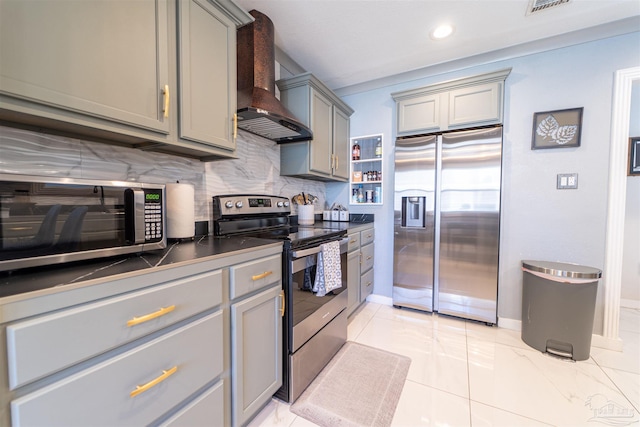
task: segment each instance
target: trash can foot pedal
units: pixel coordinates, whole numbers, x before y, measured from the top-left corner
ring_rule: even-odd
[[[558,342],[553,340],[548,340],[545,351],[551,355],[565,359],[573,359],[573,347],[571,344]]]

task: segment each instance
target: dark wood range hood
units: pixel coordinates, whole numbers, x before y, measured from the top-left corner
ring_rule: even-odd
[[[308,127],[298,121],[280,102],[275,95],[275,56],[274,27],[272,22],[267,16],[255,10],[249,12],[256,20],[252,23],[241,27],[237,33],[237,81],[238,127],[242,129],[274,141],[278,143],[297,142],[312,139],[312,132]]]

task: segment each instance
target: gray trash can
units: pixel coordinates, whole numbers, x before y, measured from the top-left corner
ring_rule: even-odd
[[[589,359],[598,281],[603,271],[595,268],[566,263],[523,260],[522,263],[523,277],[522,314],[522,340],[530,346],[542,352],[546,352],[553,355],[578,361]]]

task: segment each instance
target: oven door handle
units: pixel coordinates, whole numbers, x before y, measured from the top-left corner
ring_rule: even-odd
[[[319,245],[317,246],[312,248],[295,251],[292,252],[292,258],[295,259],[301,258],[307,256],[319,253],[321,250],[321,246]],[[341,246],[348,243],[350,238],[346,237],[339,241]]]

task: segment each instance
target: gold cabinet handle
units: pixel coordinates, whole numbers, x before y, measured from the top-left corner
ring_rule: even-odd
[[[281,317],[284,317],[285,311],[285,295],[284,290],[281,290],[280,294],[281,304],[280,311]]]
[[[338,170],[339,168],[339,156],[337,155],[335,155],[335,169]]]
[[[356,240],[354,239],[349,241],[350,244],[355,243],[356,243]]]
[[[162,91],[164,99],[164,104],[163,109],[164,117],[167,118],[169,117],[170,94],[169,89],[169,85],[165,85],[163,91]]]
[[[136,386],[136,389],[130,392],[130,397],[134,397],[146,391],[162,382],[168,378],[176,372],[177,372],[177,366],[174,367],[168,370],[163,370],[161,375],[153,380],[143,385]]]
[[[237,138],[238,120],[237,112],[233,117],[233,121],[234,125],[233,130],[233,136],[234,142]]]
[[[271,271],[266,271],[266,272],[256,275],[252,276],[252,280],[254,281],[262,279],[274,273]]]
[[[146,322],[169,313],[175,310],[175,304],[170,306],[161,308],[157,311],[143,316],[135,317],[127,322],[128,327],[134,326],[138,324]]]
[[[366,259],[367,261],[371,259],[372,257],[373,256],[368,256]]]

